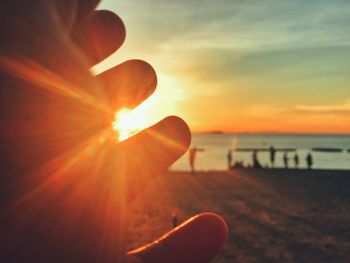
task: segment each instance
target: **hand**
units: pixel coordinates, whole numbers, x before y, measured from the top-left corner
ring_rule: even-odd
[[[92,0],[34,0],[30,1],[7,0],[0,2],[0,76],[1,82],[0,106],[1,142],[0,159],[2,170],[0,203],[1,213],[0,262],[117,262],[122,260],[121,252],[124,248],[123,232],[126,220],[124,210],[128,202],[136,196],[154,176],[164,171],[187,150],[190,140],[190,133],[185,123],[177,117],[169,117],[120,144],[116,144],[116,136],[110,127],[116,111],[124,107],[133,108],[153,93],[157,80],[153,68],[145,62],[138,60],[130,60],[96,76],[90,73],[89,68],[117,50],[125,39],[125,28],[119,17],[109,11],[94,11],[98,1]],[[185,227],[168,236],[169,244],[175,244],[169,249],[176,255],[181,255],[177,241],[186,234],[186,240],[190,240],[195,254],[203,239],[202,234],[212,233],[214,243],[206,259],[210,258],[222,244],[225,226],[219,217],[211,215],[198,217]],[[168,262],[161,258],[165,255],[162,245],[155,245],[128,255],[129,260],[134,256],[147,260],[157,258],[159,262]],[[186,229],[197,229],[200,225],[209,227],[202,233]],[[183,258],[185,262],[193,249],[189,247]]]

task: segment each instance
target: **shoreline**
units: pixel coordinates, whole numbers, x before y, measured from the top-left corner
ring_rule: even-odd
[[[258,173],[265,173],[269,172],[274,173],[287,173],[289,174],[295,172],[307,173],[316,174],[316,173],[323,174],[335,173],[342,174],[349,174],[350,177],[350,169],[302,169],[304,168],[296,169],[272,168],[266,169],[253,169],[247,168],[245,169],[221,170],[220,169],[216,170],[214,169],[204,170],[199,170],[195,172],[198,173],[230,173],[243,172],[255,174]],[[186,173],[191,174],[191,172],[187,170],[170,170],[165,173]]]

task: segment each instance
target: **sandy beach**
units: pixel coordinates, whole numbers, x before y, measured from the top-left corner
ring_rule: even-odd
[[[214,259],[214,263],[239,262],[350,262],[350,171],[294,170],[275,170],[240,170],[229,172],[200,172],[195,175],[184,172],[168,172],[156,178],[138,198],[131,204],[130,213],[130,225],[129,248],[134,248],[151,241],[172,228],[172,214],[176,213],[180,223],[192,216],[199,213],[209,211],[217,213],[223,216],[229,225],[229,238],[222,252]]]

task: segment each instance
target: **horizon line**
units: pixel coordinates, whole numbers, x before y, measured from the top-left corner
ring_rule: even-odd
[[[213,130],[209,130],[207,131],[192,131],[193,134],[229,134],[248,135],[250,134],[255,135],[253,134],[260,135],[319,135],[340,136],[350,136],[350,132],[348,133],[340,133],[332,132],[334,133],[326,132],[291,132],[285,131],[287,132],[279,131],[255,131],[257,132],[251,131],[227,131]]]

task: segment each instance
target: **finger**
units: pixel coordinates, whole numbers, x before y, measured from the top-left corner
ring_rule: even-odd
[[[113,53],[121,46],[125,39],[125,33],[126,35],[125,27],[121,19],[115,14],[109,11],[103,10],[95,11],[84,23],[79,24],[73,32],[72,36],[79,48],[85,55],[90,66],[94,65],[101,61]]]
[[[212,213],[205,213],[200,215],[193,217],[158,240],[146,246],[128,253],[129,256],[136,262],[137,258],[141,259],[143,262],[162,263],[166,262],[169,263],[203,263],[210,262],[221,249],[227,238],[228,232],[226,222],[219,216]]]
[[[110,104],[113,109],[119,109],[124,107],[128,108],[132,108],[136,106],[152,94],[156,88],[157,82],[157,77],[155,72],[151,65],[146,62],[139,60],[129,60],[107,71],[102,73],[96,77],[104,91],[106,100]]]
[[[118,145],[117,149],[118,153],[116,162],[120,171],[127,171],[124,177],[127,191],[125,194],[127,202],[134,199],[154,177],[163,172],[181,156],[186,152],[190,143],[191,137],[189,129],[185,122],[181,119],[177,117],[172,116],[166,118],[150,128],[146,129]]]

